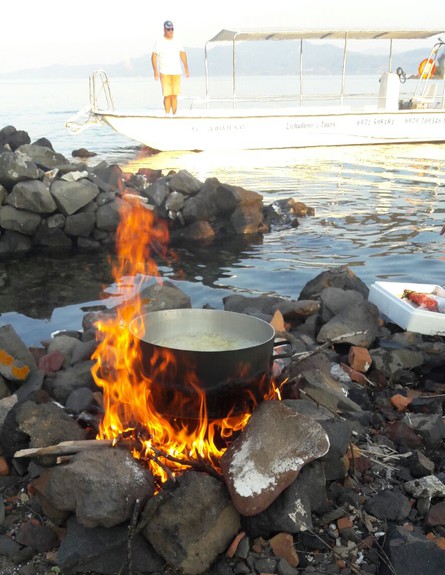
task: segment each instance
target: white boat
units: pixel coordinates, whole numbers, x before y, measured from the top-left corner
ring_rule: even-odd
[[[90,107],[66,123],[68,129],[74,132],[94,124],[105,123],[115,131],[154,150],[167,151],[262,149],[393,143],[438,142],[445,141],[445,117],[444,42],[438,37],[443,31],[431,30],[290,30],[236,31],[222,30],[205,45],[206,95],[192,101],[186,110],[182,102],[177,115],[168,117],[163,110],[128,113],[115,109],[108,77],[102,69],[90,75]],[[246,108],[246,100],[237,97],[236,47],[241,42],[278,40],[299,41],[299,90],[292,104],[289,99],[271,98]],[[303,50],[309,49],[313,40],[343,40],[343,58],[341,88],[337,95],[322,94],[318,97],[305,95],[303,88]],[[374,40],[379,49],[388,41],[388,68],[376,80],[374,94],[348,94],[345,90],[347,62],[350,40]],[[220,42],[231,43],[233,52],[232,87],[233,94],[229,101],[208,97],[208,46]],[[418,40],[430,38],[432,45],[429,55],[420,63],[417,73],[405,85],[406,75],[401,67],[393,68],[393,42],[399,40]],[[413,85],[410,94],[406,90],[408,84]]]

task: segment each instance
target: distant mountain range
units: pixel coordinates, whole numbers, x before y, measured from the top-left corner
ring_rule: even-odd
[[[278,75],[298,73],[300,58],[298,42],[257,42],[240,44],[237,48],[237,73],[244,75]],[[88,65],[70,66],[59,64],[40,68],[26,69],[6,74],[0,74],[0,78],[8,79],[75,78],[85,78],[96,69],[104,68],[109,76],[122,77],[151,75],[151,53],[110,65]],[[341,74],[343,54],[343,49],[329,44],[320,45],[304,43],[304,73],[322,75]],[[374,54],[350,51],[347,58],[347,74],[380,74],[388,69],[388,55]],[[208,67],[210,75],[223,76],[232,75],[232,54],[230,46],[214,46],[208,52]],[[402,67],[408,76],[417,73],[419,63],[425,58],[429,56],[428,49],[417,49],[392,55],[392,68]],[[204,48],[186,48],[190,71],[193,76],[201,76],[205,74]]]

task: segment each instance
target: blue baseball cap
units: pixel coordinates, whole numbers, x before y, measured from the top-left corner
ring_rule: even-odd
[[[164,28],[169,30],[173,30],[174,28],[174,27],[173,23],[169,20],[168,20],[164,22]]]

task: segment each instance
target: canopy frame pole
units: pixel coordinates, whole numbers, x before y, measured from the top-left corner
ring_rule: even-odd
[[[236,37],[234,37],[232,44],[232,97],[235,102],[236,99]]]
[[[340,94],[340,104],[343,105],[344,99],[344,94],[346,75],[346,63],[347,59],[348,41],[348,32],[345,33],[344,42],[343,60],[342,69],[341,91]]]
[[[393,46],[393,40],[392,37],[389,41],[389,55],[388,70],[391,74],[392,70],[392,64]]]
[[[303,104],[303,39],[300,39],[300,106],[304,105]]]
[[[209,88],[208,81],[209,83],[208,64],[208,51],[207,47],[209,42],[206,42],[205,47],[205,60],[204,65],[205,63],[205,98],[208,99],[209,97]]]

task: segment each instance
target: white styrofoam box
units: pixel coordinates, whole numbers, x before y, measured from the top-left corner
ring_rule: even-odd
[[[409,331],[415,332],[427,335],[445,335],[445,313],[431,311],[417,307],[409,302],[401,299],[405,289],[436,295],[440,297],[445,297],[445,290],[438,285],[417,283],[385,282],[378,281],[371,285],[368,299],[378,307],[381,313],[391,320],[392,322]]]

